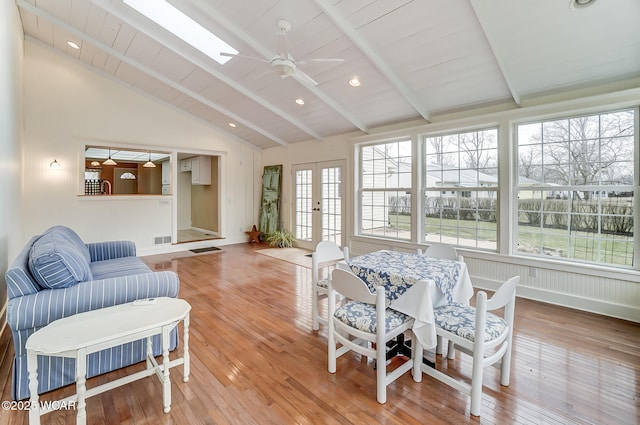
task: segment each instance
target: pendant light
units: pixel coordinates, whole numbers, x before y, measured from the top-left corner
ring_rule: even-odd
[[[103,165],[110,165],[114,166],[118,164],[112,159],[111,160],[111,156],[110,147],[109,149],[109,154],[108,159],[103,162]]]
[[[149,160],[142,166],[145,167],[150,168],[154,168],[157,166],[151,160],[151,153],[149,150]]]

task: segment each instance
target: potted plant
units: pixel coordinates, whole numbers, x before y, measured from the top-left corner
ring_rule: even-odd
[[[295,244],[295,235],[291,232],[284,230],[276,230],[268,235],[266,239],[270,246],[275,247],[284,248],[293,247]]]

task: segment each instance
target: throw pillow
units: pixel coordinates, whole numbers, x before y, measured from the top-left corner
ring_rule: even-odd
[[[40,286],[46,289],[50,289],[65,288],[76,284],[79,282],[90,280],[92,276],[88,261],[83,253],[78,251],[75,245],[64,236],[55,232],[51,232],[42,235],[33,245],[30,251],[29,260],[29,270]]]

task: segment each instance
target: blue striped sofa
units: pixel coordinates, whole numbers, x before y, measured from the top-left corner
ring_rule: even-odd
[[[72,229],[62,226],[54,226],[38,236],[34,236],[18,256],[5,275],[8,295],[7,321],[12,333],[15,352],[13,367],[12,395],[15,401],[29,397],[26,352],[25,345],[28,337],[39,329],[58,319],[79,313],[151,297],[178,297],[179,281],[177,274],[171,271],[153,272],[136,254],[135,244],[130,241],[115,241],[85,244]],[[145,360],[146,346],[144,339],[88,355],[86,376],[91,377]],[[39,393],[43,393],[75,382],[75,360],[56,357],[38,356]],[[155,355],[161,354],[160,339],[154,336],[153,346]],[[177,333],[175,329],[172,335],[172,350],[177,344]]]

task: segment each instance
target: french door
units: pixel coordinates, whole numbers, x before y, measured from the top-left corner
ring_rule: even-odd
[[[344,238],[345,224],[345,212],[346,204],[343,198],[343,179],[345,167],[345,160],[293,165],[292,170],[293,191],[294,197],[293,208],[294,230],[298,246],[308,249],[313,249],[321,240],[331,240],[341,247],[347,242]]]

